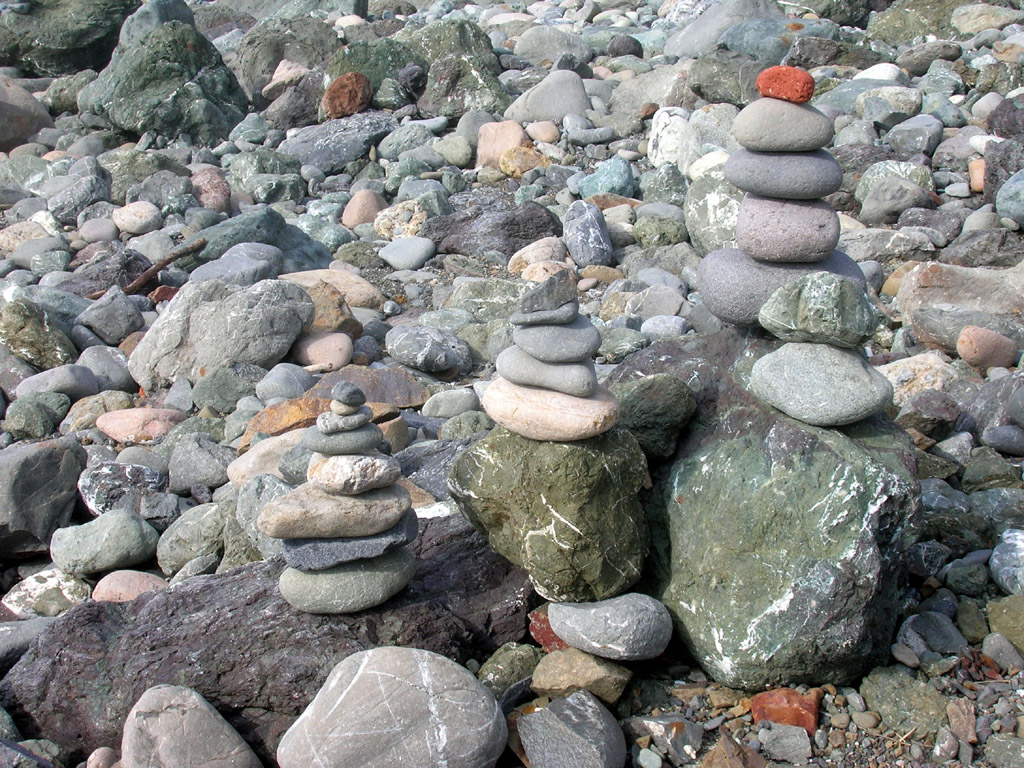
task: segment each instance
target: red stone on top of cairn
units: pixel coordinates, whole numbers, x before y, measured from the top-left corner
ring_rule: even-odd
[[[807,103],[812,97],[814,92],[815,84],[813,77],[806,71],[796,67],[779,65],[765,69],[756,79],[755,86],[759,94],[763,97],[769,97],[796,103]]]

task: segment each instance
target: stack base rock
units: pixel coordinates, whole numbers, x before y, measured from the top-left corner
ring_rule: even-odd
[[[483,408],[494,421],[509,430],[532,440],[559,442],[582,440],[599,435],[612,427],[618,418],[619,408],[617,400],[606,388],[599,385],[593,395],[583,398],[547,390],[519,386],[497,376],[488,387],[481,401]]]

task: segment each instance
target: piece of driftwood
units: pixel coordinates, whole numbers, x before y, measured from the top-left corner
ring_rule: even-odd
[[[164,258],[154,264],[143,272],[139,277],[123,288],[125,295],[137,293],[164,268],[184,257],[195,253],[203,249],[207,244],[207,240],[203,238],[198,238],[175,248]],[[103,290],[89,294],[85,298],[93,300],[101,298],[107,291]]]

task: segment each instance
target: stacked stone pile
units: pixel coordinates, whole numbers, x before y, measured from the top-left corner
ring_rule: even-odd
[[[613,394],[598,384],[592,358],[601,345],[600,333],[585,316],[580,315],[575,282],[569,272],[561,271],[530,290],[521,299],[520,310],[509,319],[514,326],[513,345],[502,352],[496,362],[497,377],[490,384],[482,400],[483,408],[494,421],[512,431],[530,439],[561,442],[581,440],[601,434],[613,426],[618,416],[618,406]]]
[[[408,493],[395,483],[402,474],[397,460],[378,451],[383,439],[381,429],[371,422],[372,413],[360,388],[343,381],[331,390],[331,410],[320,415],[315,426],[307,429],[299,445],[311,452],[307,472],[307,483],[265,505],[257,524],[265,535],[283,540],[283,553],[288,566],[281,575],[279,585],[282,596],[297,609],[312,613],[346,614],[378,606],[406,586],[415,571],[415,556],[403,546],[415,539],[419,527]]]
[[[885,408],[892,400],[892,385],[852,349],[866,339],[875,328],[875,314],[863,291],[867,281],[857,264],[836,248],[841,233],[838,216],[823,198],[841,188],[843,174],[837,161],[824,149],[833,139],[832,119],[807,103],[813,94],[814,81],[808,73],[795,67],[779,66],[764,70],[755,82],[761,97],[738,113],[731,132],[743,148],[732,155],[724,167],[727,180],[746,193],[739,208],[736,230],[737,248],[714,251],[703,260],[698,271],[701,293],[710,311],[721,319],[741,325],[760,324],[787,344],[756,362],[749,387],[758,397],[793,417],[818,426],[836,426],[856,422]]]

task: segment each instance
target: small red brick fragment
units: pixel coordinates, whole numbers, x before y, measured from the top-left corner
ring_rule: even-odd
[[[761,72],[755,83],[756,89],[761,96],[774,98],[789,101],[795,103],[804,103],[809,101],[813,95],[815,86],[814,78],[805,70],[794,67],[781,65],[768,68]]]
[[[334,79],[327,88],[321,102],[321,109],[327,117],[333,119],[347,117],[363,111],[369,106],[372,96],[372,86],[368,78],[360,72],[348,72]]]
[[[554,651],[565,650],[571,647],[555,634],[550,625],[547,613],[547,603],[529,613],[530,624],[529,629],[530,634],[537,643],[541,645],[544,651],[549,653]]]
[[[804,695],[791,688],[782,688],[766,691],[755,695],[751,700],[751,712],[755,723],[765,720],[784,725],[802,726],[812,738],[817,728],[820,697],[812,694]]]

